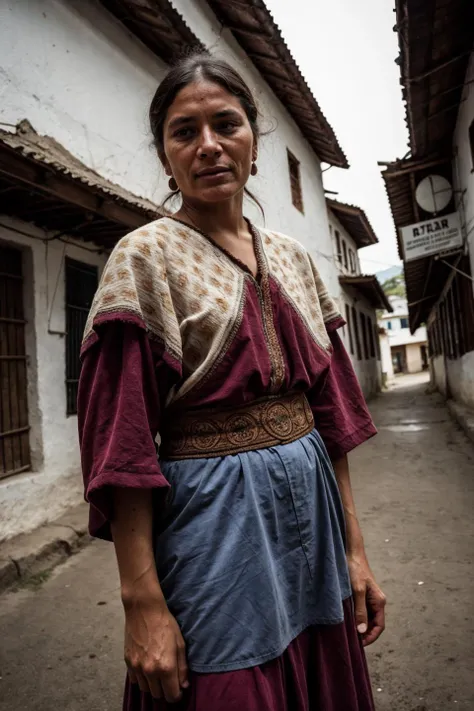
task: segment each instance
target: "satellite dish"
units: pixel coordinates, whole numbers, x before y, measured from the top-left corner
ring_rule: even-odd
[[[448,206],[451,200],[453,192],[450,182],[444,177],[437,175],[430,175],[421,180],[416,189],[415,197],[418,204],[424,211],[431,213],[438,213]]]

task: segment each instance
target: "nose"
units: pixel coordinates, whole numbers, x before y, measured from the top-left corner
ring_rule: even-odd
[[[208,157],[214,157],[218,156],[222,153],[222,149],[216,133],[210,126],[204,126],[201,132],[200,138],[200,142],[198,150],[198,155],[200,159],[204,159]]]

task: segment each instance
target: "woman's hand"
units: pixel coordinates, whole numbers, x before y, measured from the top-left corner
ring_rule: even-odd
[[[119,567],[122,600],[125,612],[125,658],[131,683],[138,683],[142,691],[151,693],[157,699],[164,697],[169,702],[178,702],[182,695],[182,689],[186,689],[189,685],[184,641],[176,621],[169,611],[158,580],[153,549],[153,511],[151,489],[117,488],[113,490],[114,516],[110,524]]]
[[[134,600],[124,601],[126,621],[125,626],[125,658],[131,683],[138,683],[141,691],[151,693],[157,699],[164,697],[170,703],[179,701],[182,695],[182,689],[189,687],[185,644],[177,622],[168,609],[160,595],[146,600]]]
[[[376,641],[385,629],[385,612],[386,598],[382,591],[375,581],[373,574],[369,566],[365,553],[348,555],[348,564],[355,605],[355,616],[357,628],[362,637],[363,645],[367,646]]]

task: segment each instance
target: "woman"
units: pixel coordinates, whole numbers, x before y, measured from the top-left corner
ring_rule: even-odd
[[[86,328],[79,399],[81,450],[92,534],[115,542],[125,614],[125,656],[128,672],[123,709],[127,711],[166,710],[173,702],[186,711],[368,711],[374,709],[363,649],[377,638],[384,627],[384,598],[369,568],[354,508],[346,454],[376,432],[353,371],[336,331],[344,323],[305,249],[297,242],[274,231],[256,228],[243,217],[243,196],[249,176],[257,173],[258,112],[249,88],[231,66],[208,55],[196,55],[175,66],[160,85],[150,108],[151,126],[158,153],[174,193],[180,192],[183,204],[176,214],[158,220],[122,239],[109,259]]]

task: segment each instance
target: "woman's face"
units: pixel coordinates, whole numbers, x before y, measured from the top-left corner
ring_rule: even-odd
[[[174,177],[184,197],[192,201],[209,203],[227,201],[242,191],[249,177],[252,161],[256,160],[257,148],[247,116],[239,100],[219,85],[205,80],[197,80],[181,90],[168,110],[163,130],[164,154],[161,158],[167,174]]]

